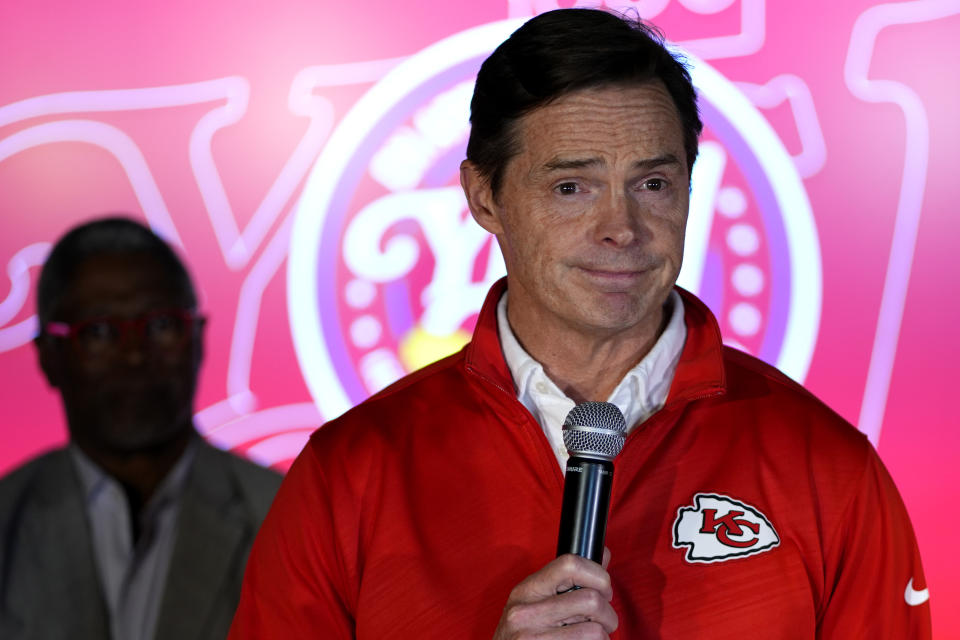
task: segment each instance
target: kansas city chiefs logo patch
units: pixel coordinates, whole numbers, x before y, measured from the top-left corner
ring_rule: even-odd
[[[673,547],[680,549],[687,546],[686,561],[693,563],[715,563],[768,551],[780,544],[779,536],[767,518],[756,508],[726,496],[715,494],[699,493],[694,496],[694,505],[679,507],[674,527]]]

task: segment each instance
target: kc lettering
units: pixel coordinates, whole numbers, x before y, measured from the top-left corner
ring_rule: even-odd
[[[779,537],[774,528],[764,514],[754,507],[723,495],[699,493],[694,496],[693,506],[679,507],[674,527],[673,548],[688,549],[685,558],[690,563],[707,563],[720,562],[771,550],[779,545]]]
[[[717,509],[704,509],[703,514],[703,525],[700,530],[701,533],[716,533],[718,539],[725,545],[740,548],[751,547],[757,543],[760,529],[759,524],[738,517],[745,515],[743,511],[730,511],[720,518],[716,518]],[[744,536],[743,527],[755,533],[754,537],[745,539],[734,539],[729,536]]]

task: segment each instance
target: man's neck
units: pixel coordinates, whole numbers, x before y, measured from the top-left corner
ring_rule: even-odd
[[[606,401],[625,375],[650,352],[662,333],[670,316],[663,308],[655,324],[651,323],[652,329],[640,326],[617,332],[588,332],[583,329],[515,313],[508,298],[507,314],[510,325],[519,343],[530,356],[542,365],[547,376],[570,398],[578,403],[585,401]],[[546,323],[551,325],[549,330],[543,330]]]
[[[183,454],[194,432],[192,428],[183,430],[177,437],[167,442],[143,451],[133,452],[118,452],[93,446],[88,442],[74,441],[86,456],[122,485],[130,500],[131,507],[141,507],[149,501],[160,484]]]

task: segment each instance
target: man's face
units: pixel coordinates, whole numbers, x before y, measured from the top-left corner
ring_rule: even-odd
[[[472,180],[469,168],[464,182],[474,217],[488,230],[496,234],[508,269],[510,322],[544,331],[555,329],[602,337],[633,330],[654,337],[662,319],[662,306],[680,271],[689,197],[689,181],[680,120],[673,101],[660,82],[634,86],[587,89],[565,96],[522,117],[518,127],[519,153],[509,161],[499,197],[494,199],[487,188]]]
[[[129,328],[115,347],[93,352],[79,340],[44,336],[37,340],[42,366],[48,379],[61,393],[72,438],[83,446],[115,453],[133,453],[164,445],[183,435],[192,425],[192,407],[202,349],[201,338],[202,322],[197,321],[181,340],[158,348],[157,338],[145,338],[143,333]],[[101,318],[133,319],[157,311],[185,308],[185,296],[157,259],[147,254],[116,254],[93,257],[82,263],[69,283],[69,290],[54,311],[53,319],[71,324]]]

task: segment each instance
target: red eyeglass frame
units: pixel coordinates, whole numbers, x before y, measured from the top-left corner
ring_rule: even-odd
[[[118,344],[122,344],[131,328],[136,330],[140,339],[144,340],[146,327],[150,319],[161,316],[175,316],[184,322],[184,334],[188,335],[192,329],[195,322],[206,319],[195,310],[182,308],[171,308],[150,311],[132,318],[122,318],[114,316],[102,316],[72,323],[57,321],[48,321],[42,328],[42,333],[54,337],[68,339],[72,342],[76,342],[76,337],[84,328],[97,323],[106,323],[117,329],[119,338]]]

